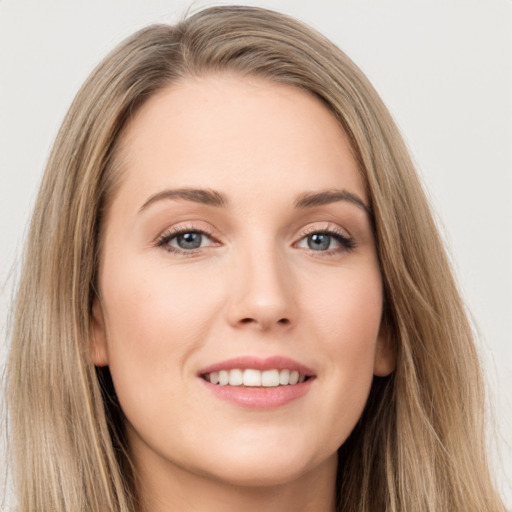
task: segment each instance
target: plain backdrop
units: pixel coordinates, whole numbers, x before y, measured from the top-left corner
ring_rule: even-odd
[[[386,102],[403,133],[435,209],[454,264],[460,286],[480,332],[481,347],[491,391],[489,401],[496,413],[496,432],[490,435],[497,475],[510,507],[512,495],[506,481],[511,481],[512,409],[512,216],[512,0],[274,0],[237,3],[265,6],[288,13],[310,24],[336,42],[362,68]],[[17,276],[23,238],[47,156],[62,119],[76,91],[93,67],[111,48],[132,32],[152,22],[175,22],[189,8],[195,10],[215,3],[148,0],[30,0],[0,0],[0,292],[0,368],[7,350],[8,312]]]

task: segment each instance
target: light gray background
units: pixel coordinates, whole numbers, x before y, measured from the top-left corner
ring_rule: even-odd
[[[491,389],[491,400],[496,413],[497,432],[490,436],[500,486],[512,506],[512,495],[504,480],[511,481],[512,407],[510,395],[512,384],[512,0],[341,0],[337,1],[277,0],[238,2],[274,8],[302,19],[335,41],[363,69],[382,96],[402,130],[429,193],[454,262],[460,285],[481,334],[481,348]],[[1,330],[0,367],[6,350],[7,314],[16,277],[23,236],[49,149],[64,115],[76,91],[97,62],[121,39],[150,22],[174,22],[189,6],[194,10],[215,3],[202,1],[112,0],[44,0],[0,0],[0,292],[0,326]]]

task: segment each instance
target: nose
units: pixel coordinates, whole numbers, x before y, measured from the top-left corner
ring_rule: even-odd
[[[293,277],[284,255],[278,253],[268,248],[256,251],[250,249],[235,258],[230,274],[229,297],[227,312],[228,323],[237,328],[250,328],[262,331],[267,331],[273,329],[286,329],[292,327],[296,321],[297,308]]]

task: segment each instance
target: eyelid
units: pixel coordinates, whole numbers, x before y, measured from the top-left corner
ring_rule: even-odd
[[[304,228],[299,232],[297,241],[293,245],[295,248],[305,238],[310,235],[323,233],[331,236],[335,238],[341,247],[320,251],[304,248],[307,251],[317,257],[339,255],[344,252],[351,251],[357,247],[357,243],[351,234],[345,229],[336,224],[329,222],[324,222],[322,226],[317,223],[309,225]]]
[[[181,234],[189,233],[191,232],[198,233],[209,238],[212,243],[208,246],[218,246],[220,243],[214,234],[214,230],[208,227],[200,227],[191,223],[187,223],[185,224],[179,224],[175,226],[171,226],[160,233],[153,242],[152,245],[178,255],[187,256],[192,256],[197,255],[197,253],[208,248],[209,247],[199,247],[195,249],[190,249],[186,250],[181,248],[169,245],[168,242]]]
[[[346,238],[352,238],[351,234],[345,229],[340,227],[336,224],[327,221],[322,223],[314,223],[309,225],[305,227],[300,231],[298,236],[302,238],[305,236],[316,233],[327,233],[338,234]]]

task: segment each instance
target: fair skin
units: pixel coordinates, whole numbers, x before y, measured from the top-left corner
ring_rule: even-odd
[[[99,277],[99,297],[93,306],[94,363],[109,366],[127,422],[129,449],[137,469],[144,511],[333,511],[338,447],[345,441],[362,413],[374,375],[388,375],[393,369],[393,354],[381,325],[382,285],[369,214],[367,193],[346,136],[331,113],[316,98],[293,87],[225,74],[189,79],[158,93],[144,104],[123,134],[120,147],[122,178],[107,217]],[[285,378],[282,385],[235,381],[248,369],[259,378]],[[227,372],[228,384],[216,382],[220,370]],[[298,372],[300,382],[295,382],[287,370]]]

